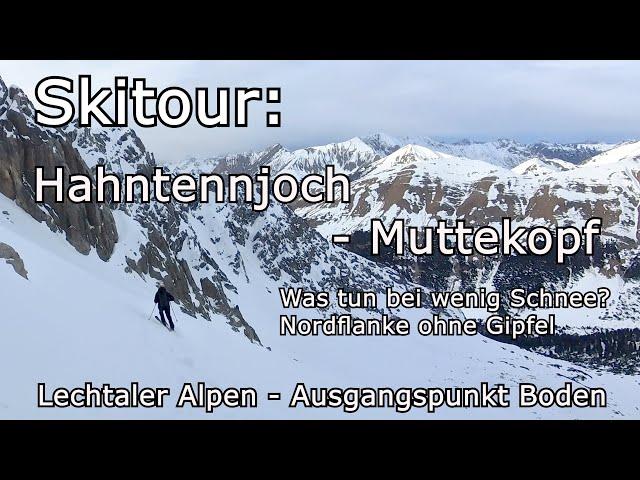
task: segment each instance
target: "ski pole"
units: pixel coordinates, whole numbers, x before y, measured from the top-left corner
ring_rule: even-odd
[[[153,309],[148,319],[150,321],[153,315],[153,314],[155,311],[156,306],[154,302],[154,304]]]
[[[177,323],[177,316],[176,316],[172,306],[171,305],[170,303],[170,308],[172,313],[175,320],[176,325]]]

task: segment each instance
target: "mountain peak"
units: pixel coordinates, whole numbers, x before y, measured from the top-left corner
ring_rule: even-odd
[[[420,145],[413,144],[409,144],[400,148],[383,159],[382,163],[387,167],[398,164],[407,164],[416,163],[424,161],[431,161],[443,158],[454,158],[450,155],[435,151],[431,149]]]
[[[319,152],[339,150],[353,151],[356,150],[362,150],[371,151],[371,146],[369,145],[359,137],[353,137],[347,140],[309,147],[301,150],[305,150],[309,152]]]
[[[397,144],[401,141],[397,138],[382,132],[377,132],[369,134],[360,137],[364,142],[373,141],[379,142],[390,145]]]
[[[13,84],[7,87],[0,77],[0,116],[10,110],[14,110],[22,113],[26,116],[32,118],[35,116],[35,108],[23,90]]]
[[[640,159],[640,141],[627,141],[590,158],[583,162],[582,167],[610,165],[616,164],[625,161],[631,161]]]
[[[359,138],[366,144],[376,152],[382,155],[387,155],[398,149],[404,143],[399,139],[382,132],[379,132],[371,134]]]
[[[265,149],[265,152],[274,153],[279,151],[286,150],[286,149],[283,145],[279,143],[276,143],[270,146]]]

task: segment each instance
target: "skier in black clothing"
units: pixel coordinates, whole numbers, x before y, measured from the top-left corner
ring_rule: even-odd
[[[171,315],[170,310],[170,302],[175,301],[173,296],[167,291],[162,282],[160,282],[158,286],[158,290],[155,295],[154,302],[158,304],[160,318],[163,324],[167,326],[165,319],[165,313],[168,320],[169,324],[168,328],[172,331],[174,330],[174,326]]]

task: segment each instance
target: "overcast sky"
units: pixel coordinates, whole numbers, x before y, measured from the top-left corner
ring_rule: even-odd
[[[160,161],[179,161],[191,156],[204,157],[222,153],[260,149],[277,142],[291,148],[322,144],[380,131],[396,136],[423,135],[449,140],[467,138],[482,140],[508,137],[522,140],[582,141],[586,139],[613,141],[640,137],[640,62],[634,61],[367,61],[135,61],[0,61],[0,75],[6,83],[19,85],[34,100],[33,92],[38,81],[47,76],[58,75],[76,79],[79,74],[93,74],[93,87],[113,87],[113,76],[145,77],[150,87],[180,86],[193,94],[195,87],[210,87],[214,93],[217,87],[282,87],[282,128],[266,128],[264,120],[265,104],[251,108],[250,128],[205,129],[195,122],[179,129],[134,127],[147,146]]]

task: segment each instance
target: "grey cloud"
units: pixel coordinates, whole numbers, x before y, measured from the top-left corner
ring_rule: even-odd
[[[160,87],[176,85],[191,91],[197,86],[215,88],[221,86],[281,86],[283,127],[279,129],[265,128],[263,117],[266,106],[255,109],[251,128],[204,129],[194,122],[180,129],[154,128],[136,130],[162,161],[181,160],[190,155],[209,156],[218,153],[256,149],[278,142],[293,148],[345,139],[379,130],[394,135],[424,135],[437,137],[486,139],[509,136],[526,141],[538,140],[577,141],[589,138],[609,141],[640,137],[640,63],[635,61],[578,62],[540,61],[533,62],[461,61],[333,61],[99,62],[27,62],[1,61],[0,72],[6,82],[17,84],[32,95],[37,82],[46,75],[76,76],[83,73],[94,74],[94,85],[112,86],[114,75],[145,76],[152,85]]]

